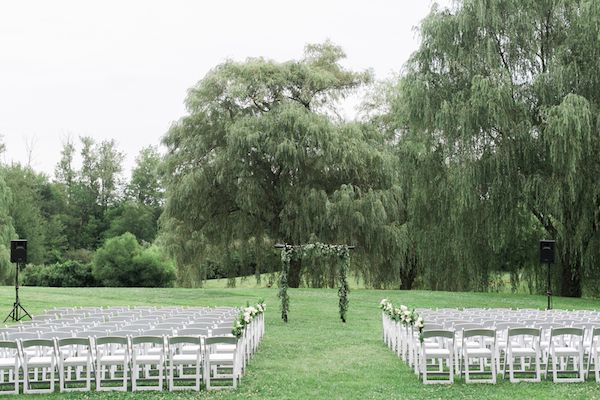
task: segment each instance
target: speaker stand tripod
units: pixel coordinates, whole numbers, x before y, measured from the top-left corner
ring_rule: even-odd
[[[10,319],[15,322],[20,320],[27,316],[32,319],[31,315],[28,312],[20,303],[19,296],[19,268],[20,266],[18,262],[16,265],[15,288],[16,292],[16,296],[12,311],[8,315],[3,322],[5,322]],[[22,315],[21,313],[22,310]]]

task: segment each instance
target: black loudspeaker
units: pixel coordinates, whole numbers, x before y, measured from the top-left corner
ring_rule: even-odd
[[[548,263],[546,264],[554,263],[555,259],[555,240],[540,240],[540,263]]]
[[[23,264],[27,263],[27,240],[11,240],[11,257],[10,261],[13,263],[19,263]]]

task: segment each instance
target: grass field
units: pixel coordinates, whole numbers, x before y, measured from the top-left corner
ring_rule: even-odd
[[[380,291],[355,289],[350,294],[350,307],[347,325],[339,322],[337,307],[337,291],[333,289],[290,289],[291,306],[289,324],[285,324],[280,320],[277,293],[277,289],[126,289],[104,288],[93,289],[43,288],[23,287],[20,292],[22,303],[29,312],[35,314],[52,307],[77,306],[141,305],[238,306],[264,298],[267,304],[266,321],[266,334],[257,353],[253,358],[238,390],[234,392],[171,393],[167,392],[125,393],[79,393],[30,396],[37,399],[189,399],[193,398],[234,399],[452,399],[600,399],[600,384],[589,382],[582,384],[554,384],[547,382],[536,384],[511,384],[503,381],[496,385],[469,385],[459,382],[449,387],[441,385],[423,386],[412,372],[383,344],[380,313],[377,307],[381,298],[418,307],[520,307],[543,308],[547,299],[541,296],[413,291]],[[555,298],[555,308],[581,309],[596,309],[600,307],[600,300]],[[14,287],[0,287],[0,312],[9,313],[14,297]]]

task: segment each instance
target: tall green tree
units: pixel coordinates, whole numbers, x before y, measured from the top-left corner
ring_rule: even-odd
[[[426,199],[435,202],[445,198],[447,226],[458,223],[459,236],[467,245],[451,258],[454,264],[474,265],[485,261],[484,256],[498,257],[515,244],[514,237],[533,245],[532,238],[542,230],[545,237],[557,238],[560,273],[560,295],[581,296],[583,278],[595,276],[595,256],[598,252],[599,188],[595,181],[600,165],[598,158],[598,119],[600,80],[597,73],[600,61],[599,33],[600,5],[595,1],[565,1],[466,0],[454,3],[451,9],[435,8],[420,26],[421,44],[408,63],[400,86],[401,100],[398,117],[406,129],[424,138],[427,154],[438,155],[436,179],[441,182],[439,196]],[[474,244],[481,248],[469,248]]]
[[[39,264],[43,263],[46,251],[46,221],[42,213],[42,198],[41,196],[43,188],[47,183],[47,178],[40,174],[35,173],[30,167],[25,167],[19,164],[15,164],[4,167],[4,176],[12,194],[9,208],[9,212],[13,222],[14,227],[19,238],[28,239],[28,263]]]
[[[128,195],[140,203],[150,207],[160,212],[164,203],[164,190],[161,177],[161,169],[162,157],[155,146],[149,146],[142,149],[136,158],[136,163],[131,174],[131,179],[128,185],[127,190]]]
[[[96,149],[97,157],[96,171],[97,171],[99,191],[98,196],[98,202],[105,212],[109,206],[115,205],[118,201],[121,194],[122,179],[120,175],[122,171],[122,165],[124,158],[124,154],[118,150],[115,139],[102,141]]]
[[[11,265],[10,260],[10,241],[16,238],[16,233],[13,226],[13,222],[10,213],[10,205],[12,202],[12,197],[10,189],[4,179],[4,171],[0,168],[0,282],[3,284],[10,284],[14,276],[14,269]],[[3,148],[3,144],[0,142],[0,148]]]
[[[392,164],[390,155],[380,146],[382,139],[373,131],[358,123],[347,123],[337,117],[340,99],[370,80],[369,74],[347,71],[339,64],[345,55],[340,48],[328,43],[307,46],[302,60],[279,63],[259,58],[240,63],[230,61],[216,67],[191,89],[186,102],[189,114],[172,127],[163,140],[168,149],[165,162],[167,199],[163,225],[169,232],[168,238],[181,267],[198,261],[185,258],[185,249],[207,243],[220,244],[226,253],[228,246],[247,246],[249,242],[260,243],[264,240],[298,244],[314,241],[354,243],[352,220],[334,217],[343,209],[333,204],[345,197],[337,193],[352,191],[357,199],[372,191],[391,187]],[[298,286],[300,282],[300,263],[291,265],[290,286]],[[375,200],[364,207],[370,212],[379,205]],[[363,224],[370,224],[372,220],[364,217]]]

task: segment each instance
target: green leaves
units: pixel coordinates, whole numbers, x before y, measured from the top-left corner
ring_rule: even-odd
[[[394,165],[381,136],[376,132],[360,124],[341,121],[336,118],[339,99],[370,80],[370,75],[346,70],[339,64],[344,55],[340,48],[327,42],[317,45],[308,45],[303,59],[280,63],[260,58],[249,59],[244,62],[229,61],[216,67],[190,91],[187,101],[189,113],[171,128],[163,141],[168,149],[165,165],[167,191],[165,235],[172,242],[187,240],[179,234],[196,232],[207,246],[231,246],[238,251],[251,242],[269,242],[304,243],[312,241],[354,243],[360,237],[354,236],[352,222],[334,216],[336,192],[349,184],[367,191],[372,188],[383,189],[391,185]],[[189,268],[202,268],[199,261],[195,263],[181,253],[188,249],[173,246],[177,260],[188,259],[194,265]],[[330,223],[334,218],[337,222],[334,227]],[[205,248],[198,253],[207,253]]]
[[[401,162],[405,176],[411,176],[409,199],[420,263],[425,266],[425,280],[430,287],[454,289],[486,289],[490,271],[535,269],[535,242],[543,236],[557,238],[559,245],[562,294],[580,296],[582,271],[590,271],[594,261],[582,257],[582,253],[593,254],[598,233],[595,211],[600,204],[594,177],[599,171],[600,164],[594,155],[598,149],[598,128],[594,110],[599,108],[598,60],[600,55],[598,18],[600,11],[594,1],[533,2],[464,0],[447,9],[434,9],[421,25],[422,44],[409,62],[397,90],[392,109],[397,120],[410,134],[398,144],[403,154],[413,148],[414,141],[428,144],[415,160],[419,168],[409,162]]]

